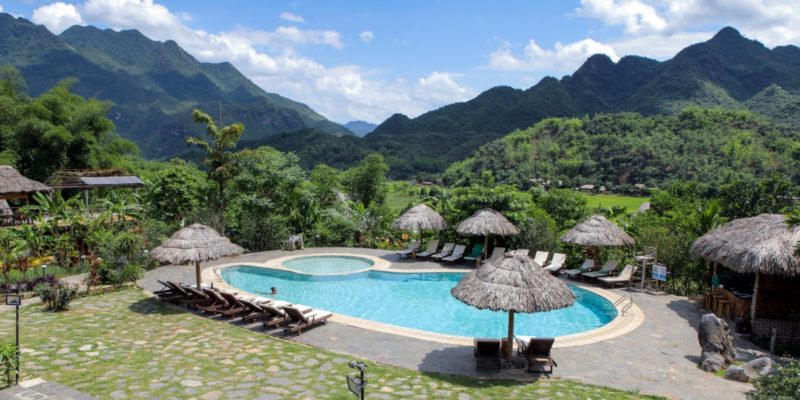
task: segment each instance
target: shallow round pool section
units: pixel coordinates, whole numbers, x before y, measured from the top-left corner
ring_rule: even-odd
[[[365,270],[370,268],[374,265],[373,261],[362,257],[341,255],[319,255],[315,256],[302,256],[283,261],[281,265],[287,269],[304,274],[318,275],[347,274]]]
[[[506,335],[507,313],[476,309],[454,298],[449,292],[465,274],[455,272],[433,273],[399,273],[371,270],[341,275],[316,275],[300,274],[289,271],[250,266],[234,266],[223,269],[219,275],[231,286],[252,293],[322,309],[349,316],[397,326],[442,334],[469,337],[501,337]],[[517,313],[515,321],[515,334],[545,337],[554,337],[579,333],[604,326],[617,316],[616,308],[604,297],[579,287],[569,286],[578,297],[573,306],[553,311],[529,314]],[[304,268],[330,270],[325,260],[311,256],[284,261],[286,268],[296,269],[286,264],[299,259]],[[270,287],[278,288],[278,295],[269,296]],[[341,260],[347,265],[358,260]]]

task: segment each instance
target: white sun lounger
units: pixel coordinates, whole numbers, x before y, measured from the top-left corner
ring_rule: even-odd
[[[436,254],[438,248],[439,240],[434,239],[429,241],[427,247],[427,249],[423,252],[417,254],[417,257],[429,257],[435,254]]]
[[[449,262],[454,262],[459,260],[462,258],[465,251],[466,247],[465,245],[456,245],[451,255],[447,257],[442,258],[442,261]]]
[[[574,278],[580,275],[585,272],[593,271],[595,267],[595,261],[591,259],[586,259],[580,267],[560,272],[567,275],[570,278]]]
[[[544,267],[546,264],[547,259],[549,255],[549,252],[541,251],[537,251],[534,258],[534,262],[538,265],[542,267]]]
[[[543,268],[552,273],[558,272],[562,268],[563,268],[566,261],[566,255],[561,253],[554,253],[553,257],[549,265]]]
[[[419,249],[420,243],[417,241],[411,241],[407,249],[397,252],[398,257],[401,258],[410,256]]]
[[[602,277],[598,278],[604,285],[607,284],[612,285],[610,286],[615,287],[617,283],[630,283],[632,277],[634,272],[636,271],[636,267],[629,264],[622,269],[619,275],[610,277]]]
[[[483,260],[482,263],[485,263],[494,261],[502,257],[505,253],[505,248],[501,247],[495,247],[493,250],[492,254],[490,256],[487,260]]]
[[[617,260],[607,260],[605,264],[598,271],[588,272],[584,273],[582,276],[586,278],[597,278],[609,275],[612,272],[618,267],[619,261]]]
[[[453,243],[446,243],[440,252],[431,256],[431,258],[437,259],[441,259],[448,256],[452,253],[455,246],[455,244]]]

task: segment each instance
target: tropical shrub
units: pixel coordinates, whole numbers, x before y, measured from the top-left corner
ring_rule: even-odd
[[[755,389],[747,394],[748,400],[792,400],[800,398],[800,361],[796,361],[784,366],[778,368],[774,373],[762,376],[754,380],[753,383]]]
[[[40,285],[35,288],[35,292],[40,298],[45,307],[45,310],[55,312],[66,310],[70,302],[77,296],[78,292],[76,288],[63,282],[59,282],[54,285]]]
[[[6,383],[4,387],[9,387],[13,384],[13,379],[12,377],[17,367],[17,349],[15,345],[10,343],[4,343],[0,345],[0,363],[3,366],[6,379]]]

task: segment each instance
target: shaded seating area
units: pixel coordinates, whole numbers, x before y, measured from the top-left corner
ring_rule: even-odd
[[[474,353],[476,360],[476,370],[492,370],[499,371],[502,366],[501,362],[502,358],[501,349],[501,343],[500,339],[480,338],[474,338]]]
[[[529,372],[540,372],[548,374],[552,374],[553,368],[558,366],[556,362],[552,357],[551,353],[555,338],[535,338],[531,337],[526,340],[520,338],[516,338],[518,346],[518,353],[526,358]]]
[[[49,193],[53,191],[52,188],[40,182],[27,178],[19,173],[16,169],[8,165],[0,165],[0,226],[9,226],[27,224],[32,222],[30,217],[26,215],[17,207],[13,207],[9,201],[21,203],[27,206],[30,202],[30,196],[36,193]]]

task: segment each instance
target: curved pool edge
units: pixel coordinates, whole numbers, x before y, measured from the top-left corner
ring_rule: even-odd
[[[621,305],[616,305],[617,316],[605,325],[594,329],[569,335],[555,337],[554,348],[562,348],[582,346],[609,340],[630,333],[644,322],[644,313],[635,303],[623,313]],[[423,340],[455,345],[473,346],[473,338],[432,332],[393,325],[337,313],[333,313],[329,321],[358,328]],[[248,296],[263,297],[229,285],[221,276],[221,269],[238,266],[249,266],[290,272],[298,274],[304,274],[284,267],[282,263],[287,260],[308,255],[306,254],[281,257],[269,260],[263,263],[245,262],[221,264],[204,270],[201,276],[204,282],[213,282],[215,286],[228,291],[234,291]],[[392,263],[379,257],[352,253],[315,253],[314,256],[348,256],[365,258],[374,262],[372,267],[355,273],[370,270],[398,273],[430,273],[453,272],[469,272],[475,269],[413,269],[391,268]],[[569,282],[573,285],[597,294],[613,304],[623,296],[613,292],[579,282]]]

